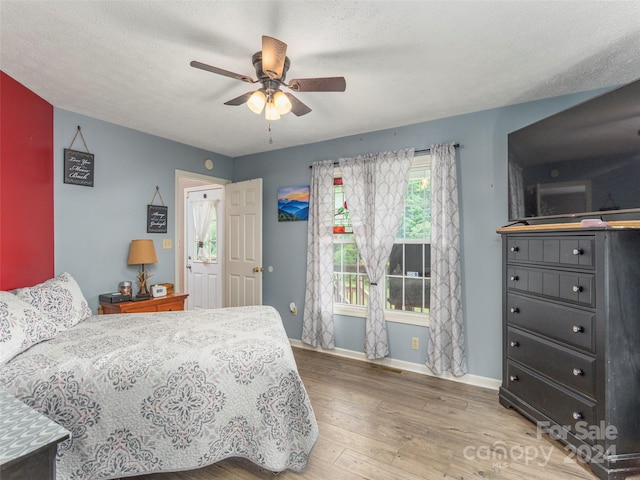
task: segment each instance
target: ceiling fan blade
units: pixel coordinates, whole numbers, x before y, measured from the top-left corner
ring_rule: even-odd
[[[247,102],[251,96],[255,91],[251,91],[244,94],[230,100],[224,103],[226,105],[236,106],[241,105]]]
[[[257,82],[250,77],[232,72],[212,66],[196,61],[191,61],[190,64],[193,67],[197,68],[214,73],[232,78],[250,83],[255,83]]]
[[[299,100],[293,95],[287,92],[284,92],[291,102],[292,106],[291,111],[293,113],[297,116],[301,116],[311,112],[310,108]]]
[[[282,78],[286,55],[287,44],[270,36],[262,36],[262,70],[272,79],[278,79]]]
[[[291,80],[288,86],[291,89],[298,92],[316,92],[327,91],[342,92],[346,90],[346,82],[344,77],[326,77],[324,78],[315,78],[297,79]]]

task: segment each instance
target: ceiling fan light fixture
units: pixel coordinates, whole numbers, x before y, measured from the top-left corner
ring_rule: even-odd
[[[265,109],[265,117],[269,120],[278,119],[290,111],[297,117],[308,114],[312,110],[292,94],[281,92],[280,88],[285,87],[295,92],[344,92],[346,88],[346,82],[344,77],[331,77],[301,78],[290,80],[289,84],[285,83],[285,78],[290,66],[290,59],[286,56],[287,44],[275,38],[262,35],[262,50],[254,53],[251,59],[257,79],[193,60],[190,64],[192,67],[252,84],[260,84],[263,88],[251,91],[225,102],[224,105],[235,106],[247,103],[249,108],[256,114],[261,114]]]
[[[276,106],[273,102],[274,101],[270,101],[266,103],[265,110],[265,118],[268,120],[276,120],[280,119],[280,114]]]
[[[291,102],[285,93],[281,91],[277,91],[273,98],[273,102],[275,105],[279,114],[284,115],[290,111],[292,107],[292,103]]]
[[[266,96],[262,90],[256,90],[250,97],[248,101],[247,100],[247,105],[251,111],[257,114],[260,114],[265,106],[266,100]]]

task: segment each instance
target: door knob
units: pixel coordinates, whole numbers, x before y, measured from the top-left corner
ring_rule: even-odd
[[[264,271],[264,268],[262,267],[255,267],[251,270],[255,273],[259,273]]]

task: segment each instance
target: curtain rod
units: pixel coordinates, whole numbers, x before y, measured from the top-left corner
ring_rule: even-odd
[[[430,148],[426,148],[426,149],[415,150],[414,153],[414,154],[423,153],[428,153],[432,150]],[[458,143],[453,144],[454,148],[459,148],[460,146],[460,144]]]
[[[425,148],[427,149],[414,150],[414,155],[417,154],[428,153],[432,150],[429,148]],[[453,145],[456,149],[460,147],[460,143],[456,143]],[[339,162],[338,161],[334,161],[334,166],[338,166],[339,164]],[[312,165],[309,165],[309,168],[312,168]]]

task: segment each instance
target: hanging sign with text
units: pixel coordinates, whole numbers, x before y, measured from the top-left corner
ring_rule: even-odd
[[[82,152],[69,149],[64,149],[64,183],[93,187],[94,183],[94,155],[90,153]]]
[[[147,205],[147,233],[167,233],[168,207],[164,206],[154,205]]]

